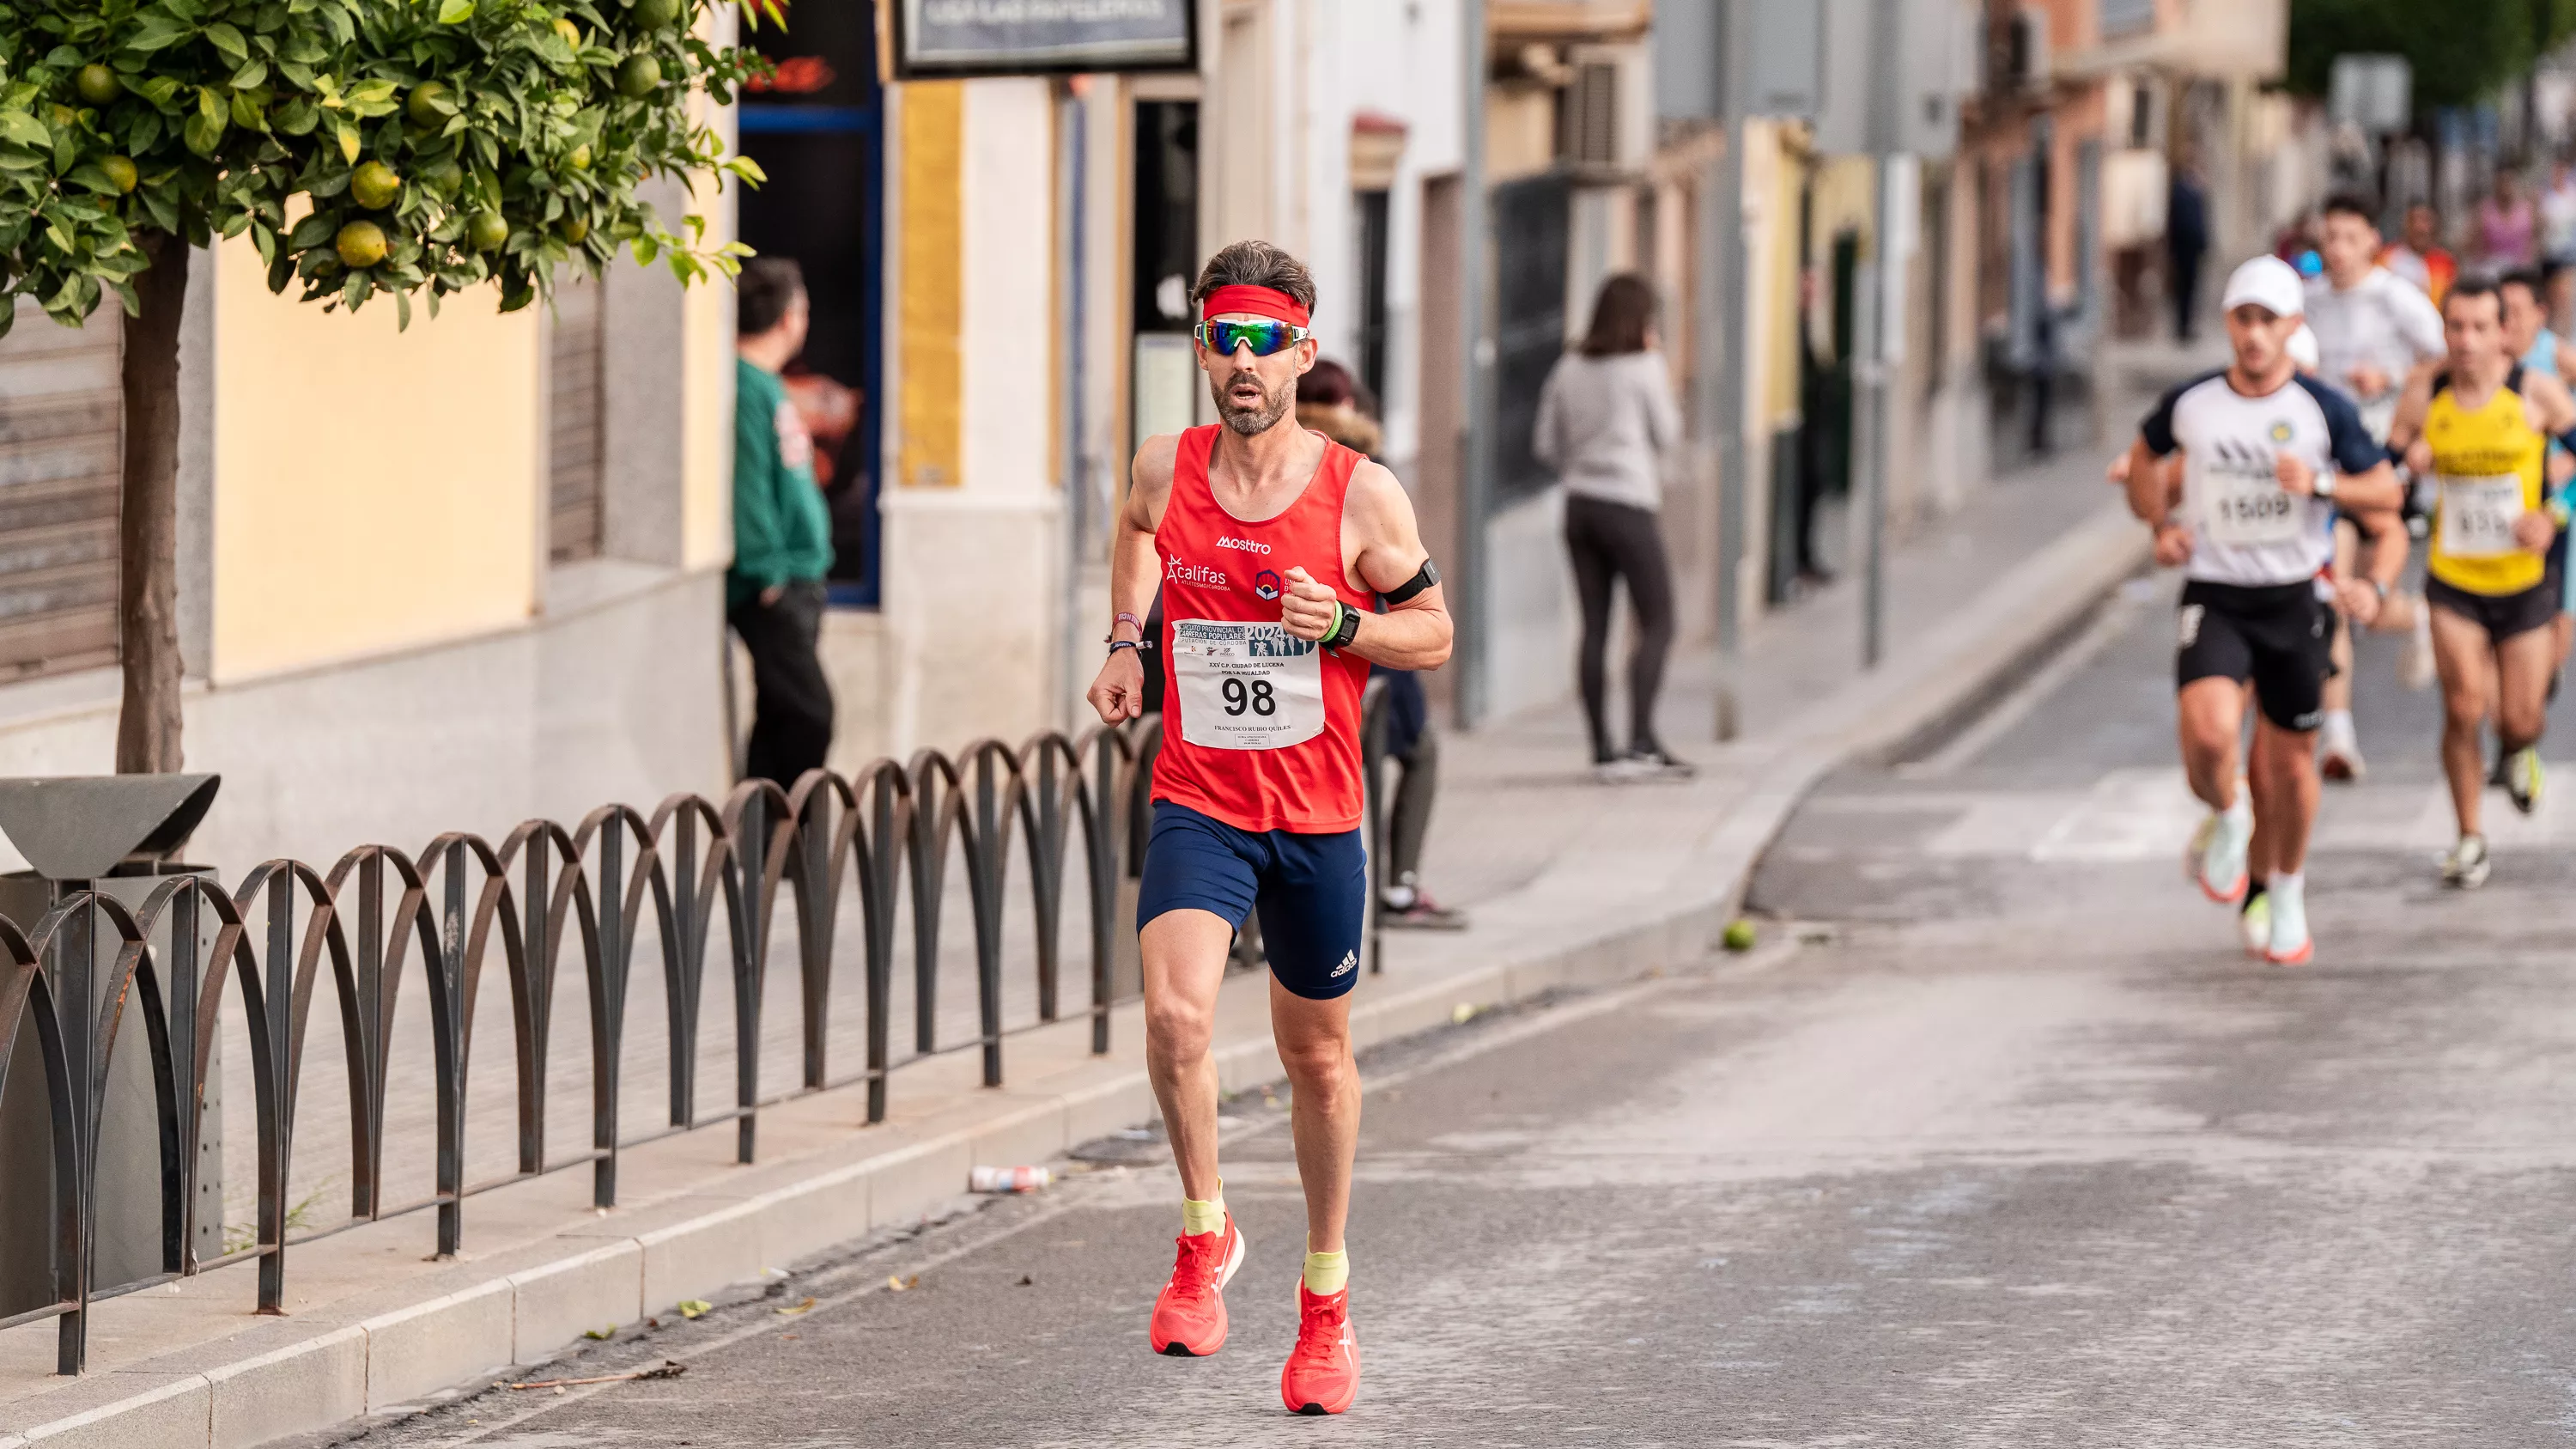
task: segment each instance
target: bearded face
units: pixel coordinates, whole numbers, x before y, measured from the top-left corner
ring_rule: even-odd
[[[1239,436],[1252,437],[1267,431],[1294,410],[1297,383],[1293,371],[1275,387],[1267,386],[1257,369],[1238,366],[1226,370],[1222,377],[1212,371],[1209,378],[1210,392],[1223,424]]]

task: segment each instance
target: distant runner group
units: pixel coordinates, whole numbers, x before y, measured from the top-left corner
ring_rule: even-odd
[[[2177,640],[2178,737],[2187,783],[2209,812],[2190,845],[2185,869],[2211,900],[2237,905],[2245,949],[2282,966],[2307,962],[2315,953],[2303,897],[2305,858],[2324,779],[2357,780],[2366,769],[2351,712],[2352,630],[2403,634],[2399,675],[2414,689],[2440,681],[2444,709],[2441,754],[2458,833],[2439,870],[2447,885],[2474,889],[2489,877],[2482,796],[2499,786],[2519,812],[2535,811],[2545,788],[2538,747],[2571,637],[2566,483],[2576,471],[2576,403],[2561,375],[2576,352],[2547,327],[2547,291],[2537,273],[2443,276],[2441,303],[2389,268],[2370,205],[2341,196],[2326,204],[2312,277],[2269,255],[2239,265],[2221,297],[2232,360],[2165,393],[2111,473],[2153,535],[2157,562],[2184,570]],[[2400,589],[2413,539],[2426,541],[2422,593]]]

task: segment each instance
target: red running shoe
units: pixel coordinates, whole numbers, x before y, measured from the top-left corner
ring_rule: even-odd
[[[1298,1291],[1301,1323],[1297,1344],[1284,1366],[1281,1382],[1282,1399],[1290,1412],[1307,1415],[1341,1414],[1355,1399],[1360,1369],[1356,1338],[1349,1319],[1348,1288],[1329,1296],[1313,1296],[1300,1282]]]
[[[1178,1253],[1170,1280],[1157,1299],[1148,1332],[1154,1352],[1171,1356],[1207,1356],[1221,1349],[1228,1332],[1228,1317],[1221,1293],[1245,1258],[1245,1243],[1228,1213],[1221,1231],[1177,1237]]]

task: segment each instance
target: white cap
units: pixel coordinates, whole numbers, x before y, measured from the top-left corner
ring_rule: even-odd
[[[2305,285],[2293,267],[2273,256],[2265,255],[2246,260],[2230,276],[2221,299],[2221,311],[2230,312],[2242,305],[2262,306],[2278,317],[2304,315]]]
[[[2316,335],[2310,327],[2303,323],[2291,337],[2286,346],[2287,353],[2295,366],[2305,371],[2316,372],[2321,366],[2321,349]]]

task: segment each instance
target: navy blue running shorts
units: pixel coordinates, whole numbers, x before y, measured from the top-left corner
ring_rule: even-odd
[[[1366,850],[1359,830],[1328,834],[1246,831],[1170,801],[1156,801],[1145,858],[1137,913],[1138,930],[1163,913],[1191,907],[1218,915],[1239,931],[1248,914],[1258,909],[1264,949],[1275,978],[1290,994],[1325,1001],[1347,994],[1358,982],[1366,896]]]

